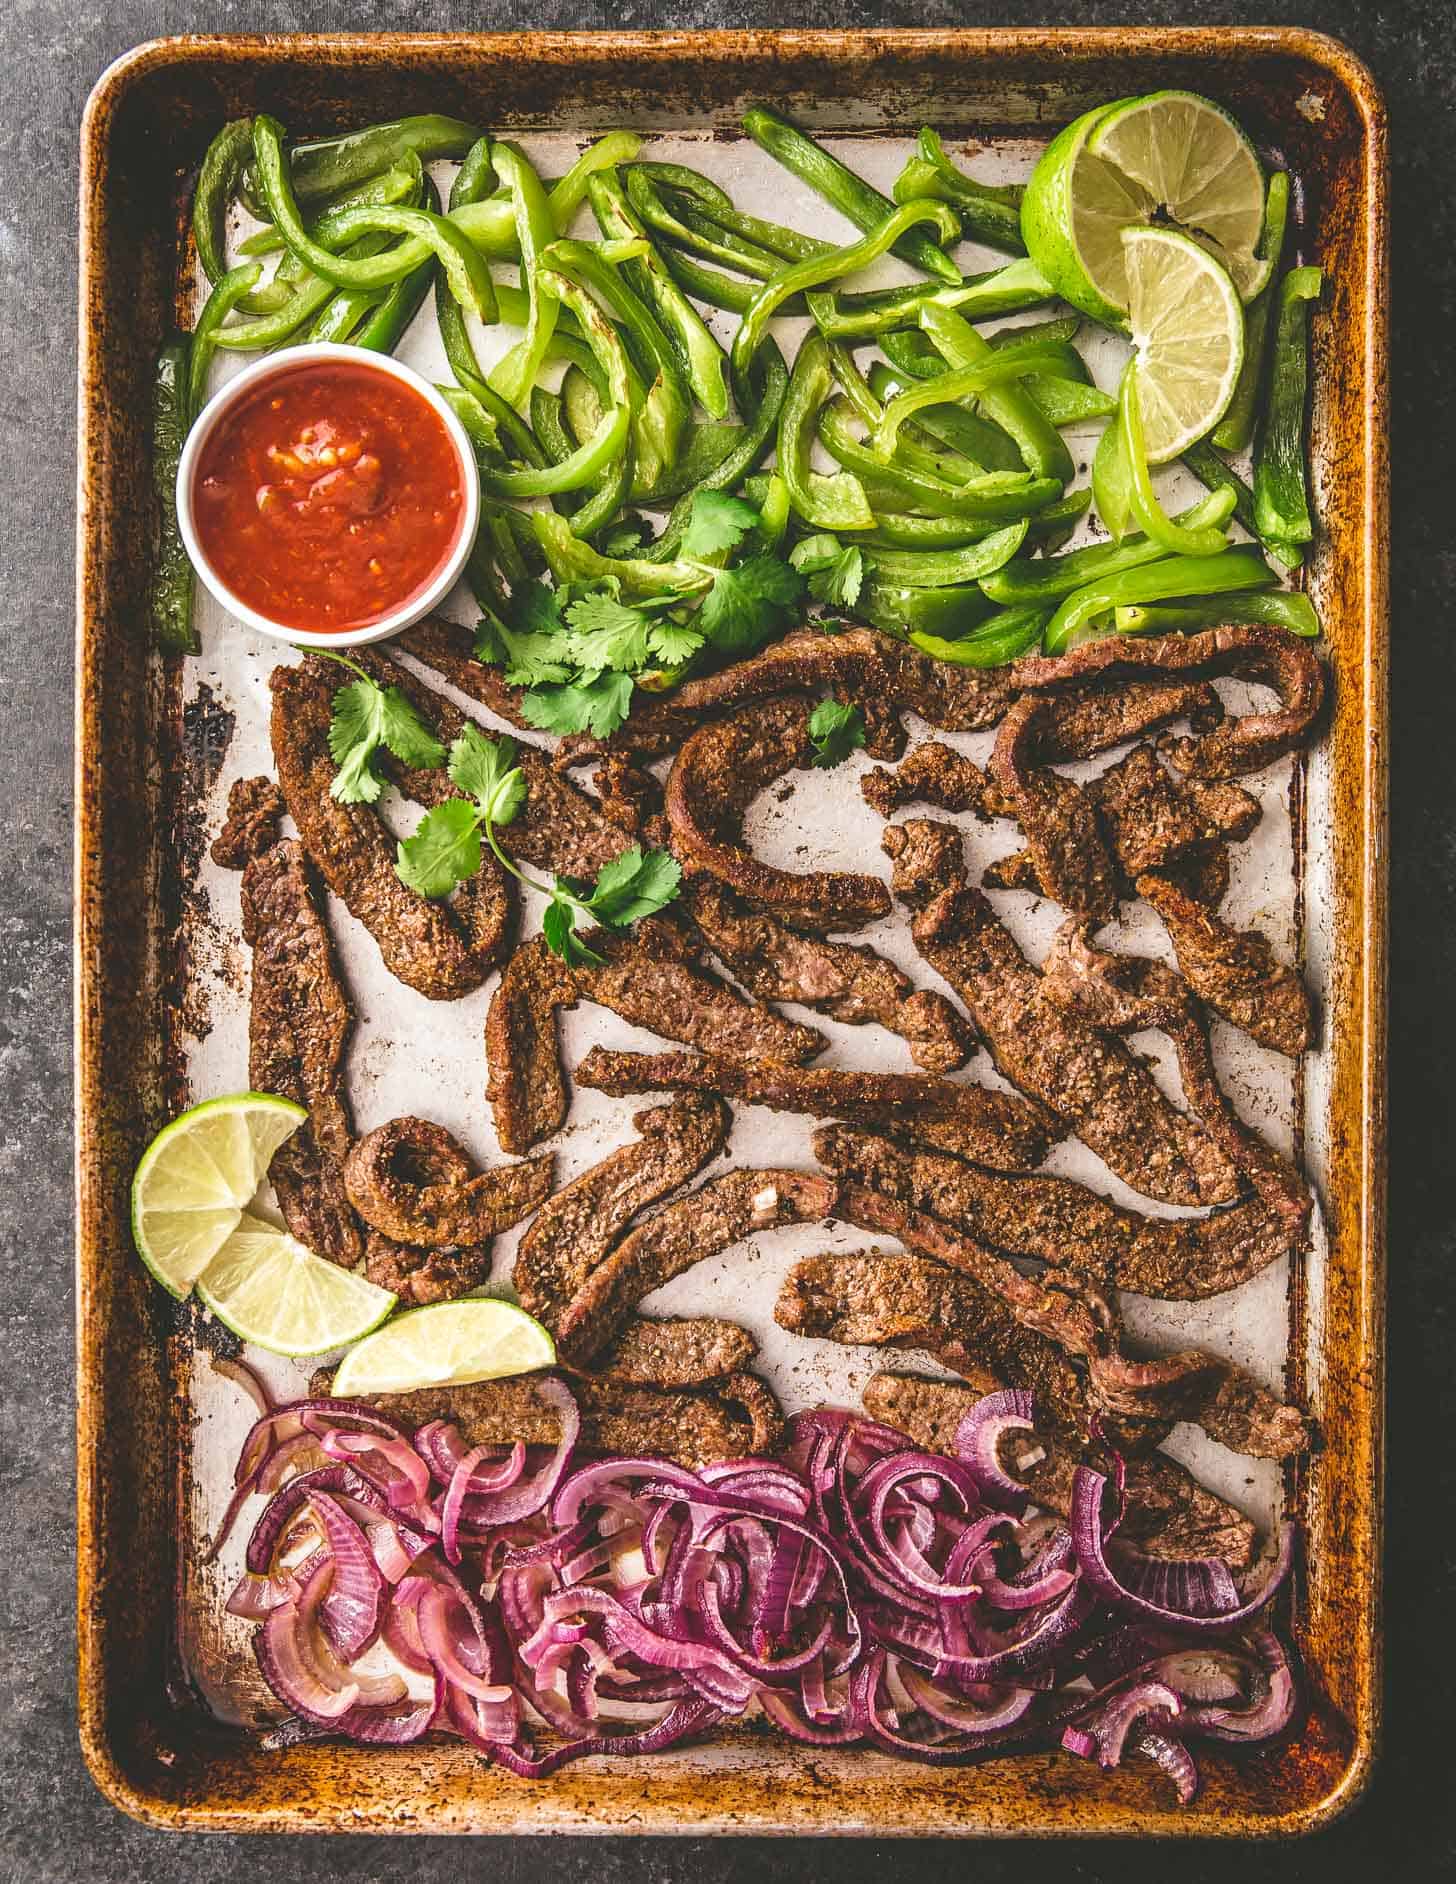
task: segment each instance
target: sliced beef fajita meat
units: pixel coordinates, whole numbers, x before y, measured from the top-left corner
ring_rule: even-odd
[[[725,1143],[730,1123],[728,1108],[716,1097],[695,1095],[636,1113],[633,1123],[641,1137],[614,1151],[549,1198],[523,1236],[517,1250],[514,1280],[523,1307],[555,1330],[563,1313],[635,1215],[686,1181],[713,1157]]]
[[[784,1439],[785,1422],[782,1410],[773,1392],[761,1377],[742,1370],[715,1383],[715,1391],[718,1397],[748,1419],[750,1431],[749,1456],[770,1456],[779,1450]]]
[[[734,1404],[709,1392],[659,1392],[606,1378],[572,1374],[567,1381],[581,1412],[580,1449],[587,1454],[663,1457],[690,1468],[749,1456],[755,1427]],[[464,1386],[376,1396],[372,1403],[414,1429],[437,1419],[455,1424],[467,1445],[556,1445],[561,1431],[557,1414],[539,1395],[530,1376]]]
[[[253,953],[249,1027],[249,1082],[252,1089],[291,1099],[306,1108],[309,1116],[275,1154],[268,1174],[280,1209],[292,1233],[314,1253],[352,1269],[363,1255],[363,1239],[345,1190],[344,1165],[353,1135],[344,1082],[344,1060],[353,1024],[353,1010],[341,979],[311,868],[301,844],[287,839],[247,858],[241,889],[243,934]],[[277,820],[251,820],[250,841],[266,843]]]
[[[267,775],[235,779],[230,787],[226,820],[211,847],[211,858],[222,867],[241,871],[250,857],[261,854],[279,839],[278,827],[286,808],[277,784]]]
[[[1146,1555],[1165,1562],[1218,1557],[1238,1572],[1252,1563],[1256,1534],[1252,1521],[1200,1485],[1184,1467],[1158,1451],[1127,1461],[1127,1501],[1117,1539]],[[866,1411],[874,1418],[903,1432],[924,1448],[955,1456],[958,1426],[981,1396],[975,1391],[959,1384],[881,1372],[866,1383],[862,1397]],[[1106,1450],[1093,1446],[1081,1457],[1066,1449],[1039,1447],[1033,1435],[1013,1435],[1001,1448],[1002,1467],[1026,1484],[1036,1503],[1065,1516],[1069,1510],[1072,1473],[1079,1462],[1107,1468]]]
[[[643,1298],[700,1260],[732,1247],[756,1232],[789,1224],[813,1222],[827,1217],[835,1204],[836,1185],[820,1175],[780,1169],[734,1169],[668,1205],[627,1234],[589,1274],[562,1314],[556,1332],[561,1350],[579,1365],[587,1362],[615,1339],[632,1310]]]
[[[988,771],[1022,828],[1042,892],[1067,907],[1100,922],[1109,920],[1118,912],[1119,876],[1106,842],[1094,798],[1077,783],[1050,768],[1046,751],[1055,707],[1054,696],[1026,694],[1012,706],[1000,725]]]
[[[1146,871],[1198,856],[1207,848],[1246,838],[1261,817],[1258,800],[1235,783],[1176,779],[1169,775],[1151,746],[1142,743],[1089,783],[1119,866],[1130,882]]]
[[[1224,1150],[1202,1125],[1177,1111],[1160,1091],[1147,1068],[1120,1042],[1096,1031],[1050,998],[1040,973],[1026,959],[981,892],[965,884],[957,837],[952,850],[942,829],[920,829],[926,820],[886,828],[883,843],[896,862],[895,889],[918,909],[911,929],[918,949],[958,993],[990,1045],[998,1070],[1015,1086],[1050,1108],[1130,1186],[1161,1202],[1184,1205],[1229,1202],[1238,1194],[1237,1176]]]
[[[711,1317],[666,1319],[630,1318],[614,1343],[598,1358],[593,1372],[625,1384],[644,1385],[660,1389],[675,1389],[723,1381],[744,1371],[757,1353],[757,1345],[747,1331],[732,1321]]]
[[[688,904],[698,931],[731,973],[761,1001],[796,1001],[852,1025],[878,1023],[905,1039],[915,1064],[927,1072],[944,1073],[963,1065],[973,1049],[973,1033],[945,996],[930,990],[916,991],[907,975],[868,946],[831,941],[790,928],[776,917],[751,909],[714,878],[702,877],[689,887]]]
[[[272,742],[281,787],[290,813],[314,863],[327,884],[375,939],[387,967],[404,983],[430,999],[455,999],[479,986],[499,958],[508,927],[509,905],[499,883],[485,871],[466,885],[451,903],[430,901],[405,886],[395,870],[395,845],[371,805],[341,803],[330,793],[335,770],[327,742],[338,673],[321,660],[309,659],[299,666],[275,666],[269,683],[273,693]]]
[[[1308,1448],[1309,1426],[1298,1409],[1282,1402],[1234,1364],[1194,1349],[1145,1360],[1114,1353],[1092,1358],[1088,1364],[1090,1389],[1095,1402],[1111,1414],[1126,1418],[1192,1422],[1232,1450],[1254,1457],[1286,1458]]]
[[[663,809],[663,788],[656,776],[634,762],[634,754],[608,750],[601,758],[592,781],[604,813],[614,822],[633,831],[639,842],[648,848],[667,848],[670,836]]]
[[[1301,1244],[1300,1229],[1256,1197],[1198,1219],[1149,1217],[1120,1207],[1084,1185],[1057,1176],[1000,1174],[943,1154],[901,1147],[882,1137],[833,1124],[814,1133],[814,1155],[835,1177],[878,1190],[912,1210],[930,1214],[990,1247],[1082,1272],[1104,1288],[1116,1287],[1167,1300],[1202,1300],[1241,1284]]]
[[[927,741],[912,749],[895,769],[875,768],[861,779],[861,792],[866,802],[885,819],[908,804],[923,803],[951,812],[970,812],[981,818],[1011,816],[1014,812],[981,767],[942,741]]]
[[[568,1098],[559,1055],[556,1020],[556,1009],[575,1004],[575,988],[565,964],[539,937],[518,946],[506,964],[488,1010],[485,1031],[488,1076],[486,1092],[500,1146],[511,1155],[521,1155],[558,1130],[566,1119]]]
[[[353,1146],[345,1163],[345,1181],[352,1206],[372,1228],[399,1242],[425,1248],[462,1248],[481,1243],[533,1213],[550,1193],[553,1160],[548,1156],[479,1173],[474,1163],[444,1127],[406,1114],[376,1128]]]
[[[1238,931],[1218,919],[1169,877],[1152,871],[1138,878],[1137,891],[1162,918],[1173,944],[1181,972],[1194,992],[1215,1012],[1262,1045],[1294,1058],[1308,1049],[1314,1032],[1310,997],[1298,973],[1278,962],[1268,941],[1259,931]]]
[[[593,1049],[576,1070],[577,1083],[618,1096],[663,1090],[712,1092],[776,1110],[820,1117],[845,1116],[890,1132],[940,1146],[1002,1169],[1030,1169],[1040,1162],[1056,1133],[1049,1114],[1035,1102],[980,1086],[921,1075],[876,1074],[731,1061],[720,1056],[683,1053],[650,1055]]]
[[[881,880],[861,874],[786,871],[758,860],[742,840],[742,816],[760,792],[791,769],[810,766],[815,753],[807,729],[815,703],[805,694],[778,697],[702,727],[683,743],[669,775],[665,803],[673,850],[689,874],[707,874],[791,926],[817,932],[854,929],[890,911],[890,894]]]
[[[1255,772],[1308,743],[1321,712],[1325,693],[1324,669],[1310,642],[1274,626],[1254,624],[1219,626],[1188,637],[1170,636],[1146,640],[1117,636],[1094,641],[1061,656],[1024,658],[1009,671],[1009,682],[1015,690],[1057,688],[1093,679],[1109,684],[1155,675],[1203,679],[1231,677],[1267,685],[1280,697],[1278,711],[1230,717],[1211,730],[1165,741],[1165,748],[1181,773],[1204,779],[1229,779]]]
[[[457,1247],[426,1247],[401,1243],[371,1228],[365,1244],[365,1272],[370,1281],[397,1294],[403,1304],[418,1306],[455,1299],[476,1289],[490,1277],[491,1247],[488,1241]]]
[[[442,679],[508,723],[524,731],[534,731],[521,706],[523,690],[506,684],[499,669],[476,660],[473,653],[475,634],[467,627],[431,614],[393,639],[392,646],[434,670]]]

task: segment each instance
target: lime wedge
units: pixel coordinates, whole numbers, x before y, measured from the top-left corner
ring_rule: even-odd
[[[139,1164],[132,1185],[132,1230],[137,1249],[150,1271],[175,1297],[184,1297],[239,1223],[243,1211],[265,1177],[273,1155],[307,1117],[305,1109],[278,1096],[247,1092],[202,1102],[169,1123],[150,1143]]]
[[[1253,297],[1267,281],[1273,264],[1257,255],[1264,215],[1264,182],[1257,154],[1237,124],[1221,107],[1191,92],[1165,91],[1097,107],[1063,130],[1044,153],[1027,185],[1022,207],[1022,233],[1030,254],[1062,298],[1101,321],[1120,325],[1130,306],[1121,234],[1131,226],[1173,228],[1207,247],[1226,266],[1243,300]]]
[[[554,1341],[546,1328],[514,1304],[495,1298],[468,1298],[409,1310],[351,1350],[335,1374],[333,1393],[345,1398],[472,1383],[521,1374],[553,1365],[556,1357]]]
[[[1134,371],[1148,463],[1167,463],[1205,435],[1221,420],[1233,395],[1243,361],[1245,327],[1240,299],[1228,272],[1196,241],[1169,228],[1135,227],[1123,231]]]
[[[396,1296],[316,1255],[285,1231],[245,1213],[197,1282],[197,1296],[211,1312],[241,1339],[282,1356],[308,1356],[332,1351],[356,1341],[377,1327],[396,1305]]]

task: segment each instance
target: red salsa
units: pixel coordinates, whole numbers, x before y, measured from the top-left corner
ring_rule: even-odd
[[[211,565],[233,594],[257,612],[289,629],[343,633],[376,623],[418,597],[438,575],[458,543],[466,507],[464,472],[454,443],[439,415],[411,386],[388,373],[347,362],[308,362],[263,381],[223,416],[199,452],[192,494],[196,536]]]

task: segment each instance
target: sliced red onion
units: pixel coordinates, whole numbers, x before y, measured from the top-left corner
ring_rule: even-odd
[[[311,1492],[308,1501],[323,1530],[326,1546],[333,1558],[333,1574],[320,1611],[322,1624],[338,1654],[348,1661],[356,1659],[378,1635],[385,1582],[361,1528],[323,1491]]]
[[[1142,1730],[1131,1744],[1131,1750],[1153,1759],[1174,1782],[1179,1804],[1189,1804],[1197,1794],[1200,1778],[1197,1766],[1187,1747],[1175,1736],[1161,1729],[1148,1727]]]
[[[862,1730],[853,1715],[847,1712],[837,1724],[824,1724],[809,1717],[808,1710],[796,1702],[792,1694],[773,1689],[764,1689],[757,1698],[766,1716],[791,1738],[807,1745],[826,1746],[853,1744],[862,1738]]]
[[[1186,1706],[1184,1716],[1191,1729],[1200,1735],[1237,1743],[1251,1744],[1267,1740],[1282,1732],[1292,1720],[1296,1705],[1296,1685],[1289,1655],[1272,1630],[1260,1629],[1251,1633],[1251,1644],[1259,1658],[1262,1691],[1251,1706],[1237,1711],[1224,1704],[1201,1704]]]
[[[1035,1408],[1034,1395],[1023,1389],[1001,1391],[982,1398],[962,1419],[956,1433],[955,1450],[971,1474],[985,1503],[1020,1517],[1031,1497],[1025,1485],[1010,1476],[1001,1464],[999,1449],[1001,1438],[1014,1431],[1034,1432]]]
[[[908,1663],[901,1663],[899,1677],[908,1695],[923,1711],[945,1724],[969,1734],[997,1734],[1023,1721],[1035,1705],[1036,1695],[1031,1689],[1011,1688],[995,1702],[981,1706],[945,1692],[929,1677]]]
[[[491,1705],[503,1705],[513,1699],[513,1690],[509,1684],[488,1682],[472,1672],[463,1661],[450,1615],[452,1593],[432,1584],[420,1595],[418,1605],[418,1624],[420,1640],[426,1654],[448,1683],[479,1701]]]
[[[1117,1563],[1123,1589],[1161,1609],[1181,1617],[1223,1617],[1239,1607],[1239,1594],[1228,1565],[1218,1558],[1174,1561],[1161,1561],[1118,1551]]]
[[[327,1430],[321,1433],[322,1448],[330,1456],[350,1463],[383,1493],[391,1508],[419,1517],[428,1507],[431,1489],[431,1474],[427,1463],[406,1439]],[[391,1469],[390,1476],[384,1478],[370,1462],[377,1457]]]
[[[1168,1687],[1160,1683],[1144,1681],[1135,1683],[1105,1700],[1088,1719],[1080,1723],[1095,1739],[1098,1763],[1107,1771],[1119,1766],[1133,1729],[1148,1725],[1159,1726],[1179,1715],[1181,1708],[1179,1697]]]
[[[366,1680],[337,1665],[317,1629],[318,1610],[332,1577],[332,1562],[325,1556],[302,1588],[296,1601],[276,1608],[254,1638],[254,1652],[264,1679],[280,1701],[291,1711],[321,1725],[334,1725],[358,1705],[387,1705],[404,1697],[404,1683],[395,1676],[387,1681]]]
[[[209,1356],[211,1371],[240,1387],[253,1403],[260,1417],[269,1417],[274,1411],[274,1404],[266,1387],[254,1369],[241,1359],[214,1355]]]

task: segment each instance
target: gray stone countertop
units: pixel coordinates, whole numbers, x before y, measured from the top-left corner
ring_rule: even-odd
[[[176,0],[9,0],[0,9],[0,326],[5,391],[0,439],[0,803],[7,840],[0,895],[0,1225],[7,1289],[0,1331],[0,1501],[6,1540],[0,1619],[0,1879],[5,1884],[164,1884],[199,1876],[224,1881],[489,1877],[508,1884],[871,1879],[931,1880],[947,1865],[977,1879],[1320,1879],[1373,1876],[1415,1884],[1456,1873],[1452,1775],[1453,1675],[1453,1313],[1456,1225],[1450,1179],[1456,1124],[1451,1068],[1456,1029],[1456,769],[1452,762],[1456,508],[1456,23],[1448,0],[1203,5],[1187,0],[1040,7],[1009,0],[989,10],[945,0],[914,6],[711,0],[679,7],[552,0],[521,12],[496,0],[217,0],[207,9]],[[114,57],[143,39],[184,31],[769,25],[1300,22],[1343,37],[1368,61],[1388,95],[1394,176],[1392,729],[1391,1248],[1387,1734],[1384,1759],[1368,1797],[1346,1821],[1315,1840],[1288,1847],[966,1846],[768,1841],[421,1840],[179,1838],[138,1828],[100,1798],[81,1764],[74,1723],[72,1348],[69,1020],[75,214],[78,122],[90,86]]]

